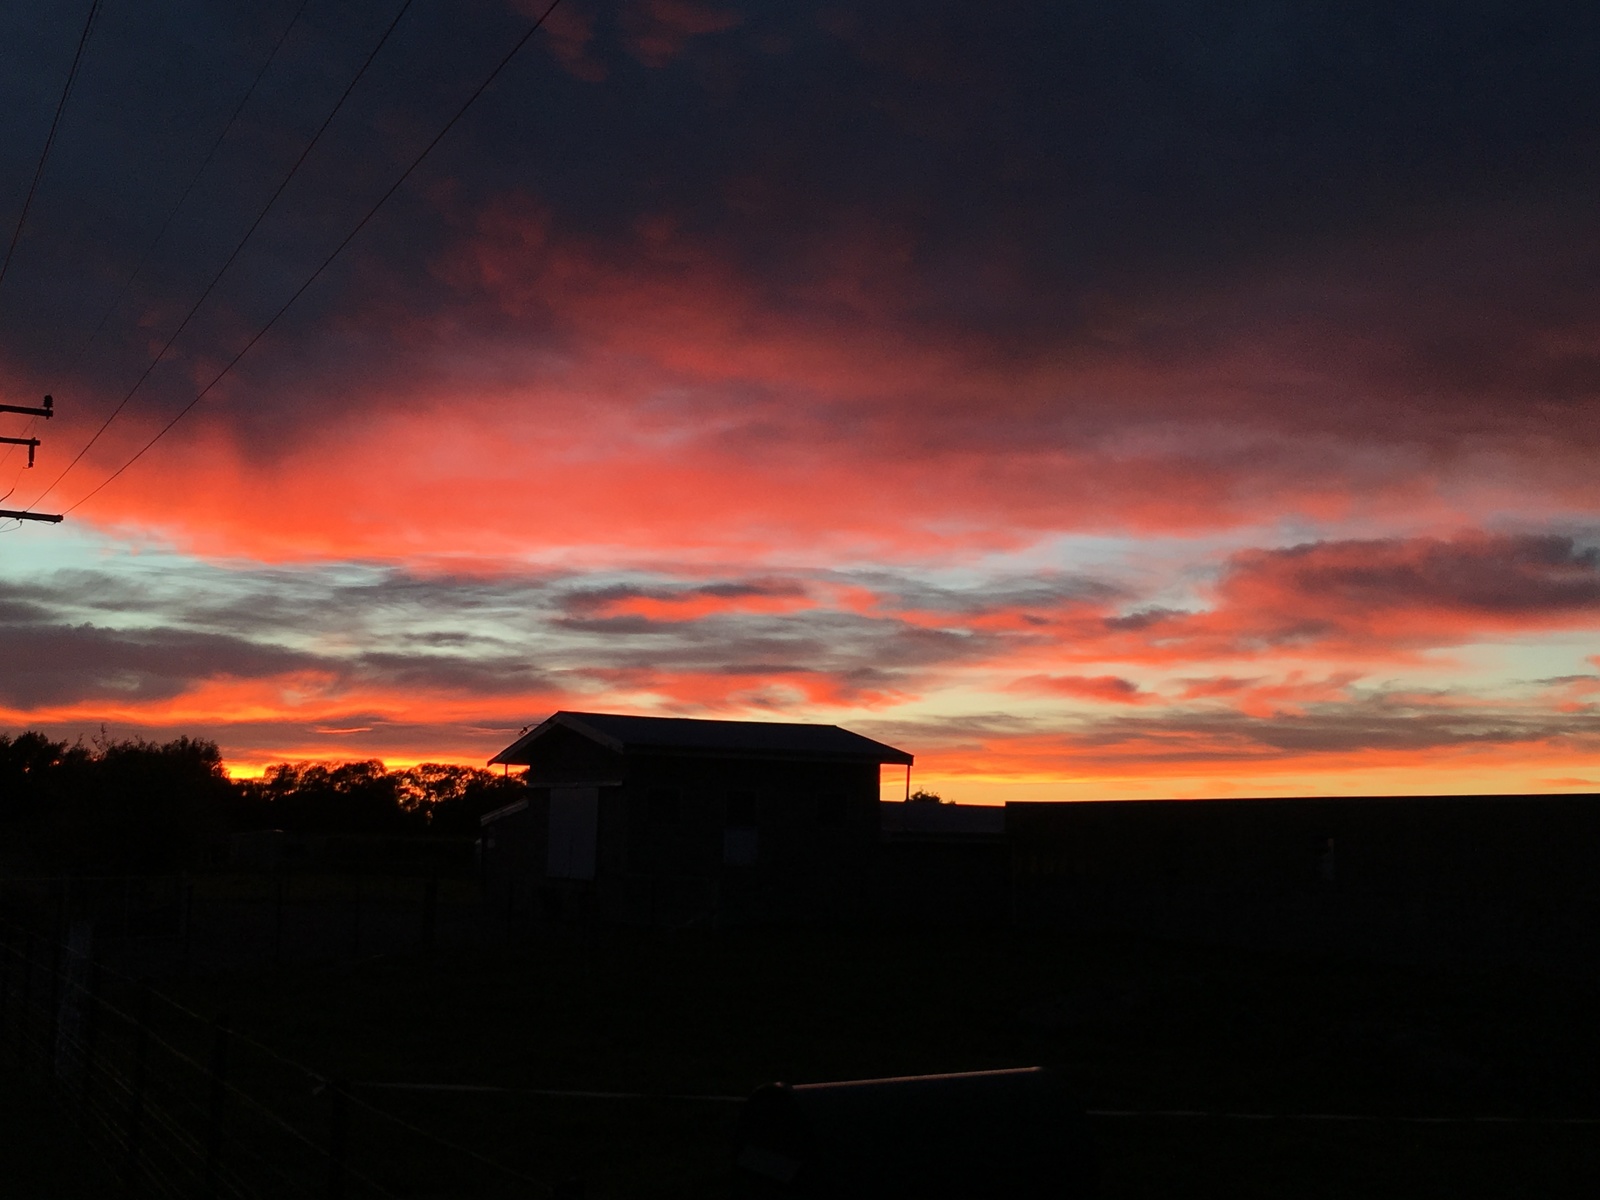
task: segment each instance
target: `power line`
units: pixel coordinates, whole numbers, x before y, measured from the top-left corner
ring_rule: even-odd
[[[54,113],[46,139],[3,260],[0,264],[0,286],[3,284],[40,182],[55,139],[61,118],[75,83],[90,34],[101,7],[102,0],[93,0],[79,39],[69,73]]]
[[[0,284],[3,284],[48,160],[64,110],[73,90],[88,40],[103,0],[93,0],[79,39],[71,66],[59,100],[38,162],[4,258],[0,265]],[[13,494],[20,480],[23,467],[19,467],[8,488],[0,498],[1,503]],[[7,445],[4,454],[0,456],[0,468],[4,467],[17,448],[15,443]],[[24,439],[30,437],[37,423],[36,416],[28,424],[23,434]]]
[[[350,82],[256,217],[157,354],[95,432],[62,471],[27,507],[32,508],[43,500],[73,469],[127,405],[160,363],[235,261],[306,160],[411,6],[413,0],[405,0]]]
[[[157,231],[77,352],[66,371],[72,376],[165,237],[172,223],[231,132],[309,4],[309,0],[301,0],[291,19],[285,26],[250,84],[187,183],[170,208]],[[13,494],[21,478],[22,468],[19,467],[1,501]],[[0,468],[4,467],[15,447],[8,446],[4,455],[0,457]],[[31,433],[36,418],[23,435]]]
[[[81,347],[68,370],[69,375],[73,373],[147,264],[151,256],[164,238],[177,214],[186,202],[232,130],[309,4],[309,0],[301,0],[291,19],[283,29],[252,81],[188,182],[167,213],[160,227],[139,258],[136,264],[102,314],[98,322]]]
[[[493,83],[544,23],[562,0],[552,0],[532,26],[517,40],[444,125],[323,261],[221,370],[164,426],[121,466],[92,490],[65,510],[63,515],[69,514],[119,477],[157,443],[213,389],[273,327],[296,301],[328,268],[459,121],[476,101]],[[32,504],[40,503],[46,490]]]

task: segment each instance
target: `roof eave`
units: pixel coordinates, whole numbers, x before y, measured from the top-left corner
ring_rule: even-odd
[[[489,760],[489,765],[531,765],[530,746],[556,726],[563,727],[621,756],[644,754],[683,757],[710,757],[755,759],[769,761],[859,763],[914,766],[914,755],[868,738],[859,739],[876,749],[856,751],[825,751],[737,749],[729,748],[665,746],[626,742],[605,732],[570,712],[559,711],[519,737],[516,741]]]
[[[758,760],[767,761],[851,763],[886,765],[914,765],[913,755],[888,748],[886,752],[866,752],[856,753],[845,751],[762,750],[758,749],[685,747],[632,744],[624,752],[631,757],[640,756],[685,757]]]
[[[531,744],[555,727],[565,727],[618,754],[624,753],[625,748],[619,740],[606,734],[565,711],[556,713],[522,735],[511,745],[489,760],[489,765],[531,765],[530,758],[524,753]]]

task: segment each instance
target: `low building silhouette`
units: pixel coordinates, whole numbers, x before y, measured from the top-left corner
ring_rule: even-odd
[[[1009,916],[1010,856],[1004,807],[911,801],[880,804],[880,835],[875,872],[875,915],[888,923],[909,925],[1003,925]]]
[[[485,880],[506,905],[558,919],[593,919],[662,925],[723,924],[778,920],[842,919],[858,915],[870,905],[871,875],[879,831],[879,776],[882,763],[912,766],[913,755],[832,725],[710,720],[557,712],[494,757],[490,763],[526,767],[527,795],[481,819]]]
[[[1007,826],[1012,858],[1012,916],[1018,923],[1123,931],[1254,948],[1322,953],[1444,967],[1526,966],[1591,977],[1600,971],[1600,796],[1566,794],[1109,801],[1007,804]]]

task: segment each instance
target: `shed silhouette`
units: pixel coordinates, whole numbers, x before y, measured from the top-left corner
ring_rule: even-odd
[[[482,846],[486,879],[507,904],[555,918],[583,917],[648,924],[720,924],[767,920],[843,919],[863,910],[878,832],[879,771],[883,763],[911,766],[913,755],[833,725],[670,718],[562,711],[540,723],[490,760],[491,764],[526,767],[527,796],[483,818]]]
[[[1600,796],[1489,794],[1017,803],[1007,805],[1015,921],[1025,924],[1112,930],[1264,949],[1322,953],[1444,967],[1495,965],[1533,968],[1593,980],[1600,976]]]

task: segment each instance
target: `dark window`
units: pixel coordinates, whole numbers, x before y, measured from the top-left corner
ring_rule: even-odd
[[[818,797],[816,803],[816,820],[818,825],[824,827],[839,827],[845,823],[846,809],[845,797],[837,794],[829,794]]]
[[[725,826],[752,828],[757,826],[757,797],[751,792],[733,792],[727,796]]]

